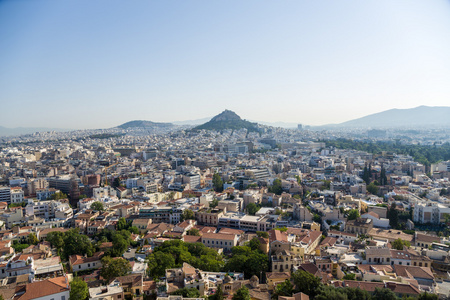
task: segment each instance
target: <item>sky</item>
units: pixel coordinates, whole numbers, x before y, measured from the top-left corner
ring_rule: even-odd
[[[81,129],[113,127],[132,120],[146,120],[164,122],[191,120],[214,116],[226,109],[233,110],[244,119],[271,122],[281,121],[314,125],[338,123],[393,108],[410,108],[422,105],[437,106],[450,106],[450,0],[317,0],[274,1],[254,0],[201,1],[197,0],[132,0],[0,0],[0,127],[43,127]]]

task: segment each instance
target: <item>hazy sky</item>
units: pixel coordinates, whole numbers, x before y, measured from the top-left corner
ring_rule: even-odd
[[[131,120],[172,121],[190,120],[213,116],[227,108],[250,120],[295,122],[314,125],[336,123],[392,108],[409,108],[421,105],[450,106],[450,0],[444,0],[333,0],[277,1],[247,0],[243,1],[145,0],[122,1],[106,0],[1,0],[0,5],[0,126],[14,127],[101,128],[112,127]]]

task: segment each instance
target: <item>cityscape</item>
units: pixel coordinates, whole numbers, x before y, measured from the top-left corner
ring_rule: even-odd
[[[449,1],[444,0],[288,1],[252,0],[241,1],[1,0],[0,9],[0,300],[427,300],[450,299],[450,37]]]
[[[0,191],[2,238],[0,277],[5,280],[0,290],[5,299],[42,296],[99,299],[164,299],[249,297],[253,299],[318,298],[337,293],[346,299],[358,297],[381,299],[385,293],[395,297],[448,296],[450,197],[450,150],[448,129],[431,127],[418,130],[400,128],[364,130],[360,128],[315,130],[301,124],[291,129],[273,127],[245,121],[233,111],[225,110],[207,122],[198,126],[132,121],[110,129],[61,132],[43,132],[2,138],[0,157],[1,186]]]

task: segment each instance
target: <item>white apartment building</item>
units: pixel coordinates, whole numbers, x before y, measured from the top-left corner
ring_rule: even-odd
[[[10,196],[11,198],[10,203],[20,203],[24,202],[24,192],[22,188],[20,187],[12,187],[10,192]]]
[[[428,223],[437,224],[441,223],[445,221],[445,214],[450,214],[450,207],[447,206],[440,203],[435,202],[431,201],[425,201],[423,202],[417,202],[414,209],[413,216],[413,221],[420,223]]]

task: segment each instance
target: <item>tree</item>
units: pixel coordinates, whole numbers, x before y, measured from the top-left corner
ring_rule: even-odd
[[[29,244],[22,244],[16,243],[11,246],[17,253],[22,252],[22,251],[30,246]]]
[[[165,270],[168,269],[172,268],[176,265],[174,256],[168,253],[166,253],[159,251],[157,251],[151,254],[150,253],[148,265],[149,269],[149,275],[152,277],[156,278],[165,276]]]
[[[378,186],[376,186],[372,181],[368,186],[367,184],[367,188],[366,188],[369,193],[376,195],[378,194],[378,190],[379,190]]]
[[[214,208],[218,205],[219,201],[218,199],[214,199],[209,203],[209,207],[212,208]]]
[[[310,298],[314,298],[317,294],[319,291],[320,286],[321,288],[321,279],[305,271],[301,270],[297,270],[292,274],[292,278],[295,285],[295,291],[298,292],[302,292],[310,296]]]
[[[259,209],[259,207],[254,203],[249,203],[246,208],[247,211],[249,215],[253,215],[254,216]]]
[[[267,238],[269,238],[269,236],[268,232],[261,231],[257,231],[256,233],[258,237]]]
[[[256,238],[253,238],[253,239],[249,241],[248,245],[252,250],[253,251],[257,250],[259,249],[261,244],[258,238],[254,237]]]
[[[338,289],[331,286],[325,286],[319,290],[317,295],[313,298],[319,300],[327,300],[331,299],[336,300],[346,300],[348,299],[344,289]]]
[[[188,236],[189,235],[194,236],[200,236],[200,232],[197,228],[193,228],[187,231]]]
[[[102,263],[102,267],[100,271],[100,275],[104,278],[107,283],[111,282],[111,280],[117,277],[128,275],[131,271],[132,269],[130,264],[129,261],[122,258],[116,258],[114,259],[108,256],[104,256],[101,261]]]
[[[398,216],[398,212],[396,209],[396,204],[394,203],[392,203],[387,212],[387,218],[389,219],[389,223],[392,228],[397,228],[398,226],[398,222],[399,218]]]
[[[250,278],[254,275],[260,276],[261,272],[267,272],[269,264],[267,255],[263,254],[259,249],[252,250],[249,246],[236,246],[231,249],[232,253],[230,257],[225,265],[224,270],[231,271],[244,272],[246,278]],[[254,248],[257,244],[253,244]]]
[[[216,292],[212,295],[208,297],[208,300],[224,300],[224,294],[222,289],[222,285],[220,283],[217,287],[217,288]]]
[[[182,214],[181,217],[181,219],[182,221],[190,219],[195,219],[195,214],[192,210],[188,209],[185,209]]]
[[[221,176],[217,173],[216,172],[213,176],[212,181],[214,189],[217,192],[222,192],[223,190],[223,182]]]
[[[250,294],[248,289],[244,286],[240,288],[233,294],[232,300],[251,300]]]
[[[283,191],[282,188],[281,180],[277,178],[273,181],[272,186],[269,187],[269,192],[279,195],[281,195],[282,191]]]
[[[437,300],[439,299],[438,295],[425,292],[425,293],[420,294],[418,298],[416,299],[419,300]]]
[[[360,214],[358,210],[356,209],[351,209],[348,214],[348,215],[347,219],[350,220],[355,220],[360,217]]]
[[[29,244],[35,245],[40,241],[37,238],[35,233],[31,233],[29,234],[27,239]]]
[[[111,253],[113,256],[118,257],[123,255],[123,254],[127,249],[130,244],[129,243],[129,239],[125,238],[122,234],[115,233],[112,240],[113,246]]]
[[[385,288],[375,288],[375,290],[373,294],[373,299],[382,300],[396,300],[398,299],[393,291],[389,289]]]
[[[47,234],[46,240],[51,243],[52,246],[56,248],[58,253],[60,254],[62,253],[60,253],[64,245],[64,238],[65,234],[61,232],[57,231],[55,231]]]
[[[403,240],[399,238],[398,238],[398,239],[392,242],[391,243],[393,249],[399,250],[403,250],[405,245],[408,249],[411,246],[409,241]]]
[[[369,172],[367,166],[366,164],[363,170],[363,174],[362,178],[366,183],[367,186],[370,182],[370,177]]]
[[[76,277],[70,283],[70,300],[82,300],[87,299],[89,295],[89,291],[88,286],[86,282],[80,278]]]
[[[272,296],[272,299],[278,299],[279,296],[284,296],[291,297],[293,293],[293,286],[290,280],[286,279],[285,281],[277,285]]]
[[[184,297],[185,298],[200,298],[200,291],[195,288],[181,288],[170,294],[173,295],[179,295]]]
[[[116,225],[116,229],[118,230],[127,229],[128,227],[128,225],[125,219],[126,218],[120,217]]]
[[[94,248],[88,237],[79,233],[78,229],[72,229],[64,233],[63,255],[66,259],[71,255],[75,254],[82,255],[92,256],[94,252]]]
[[[50,194],[49,200],[55,200],[66,199],[68,198],[67,194],[65,194],[61,192],[56,192],[58,193],[55,193],[51,195]]]
[[[346,274],[343,278],[343,280],[355,280],[356,275],[354,274],[356,273],[350,273]]]
[[[95,202],[91,204],[91,209],[93,210],[100,211],[104,211],[104,206],[102,202],[98,201]]]
[[[386,171],[384,168],[385,167],[382,167],[380,173],[380,185],[385,185],[387,184],[387,180]]]

